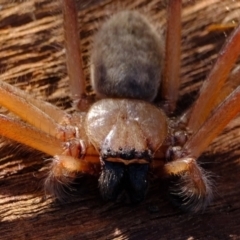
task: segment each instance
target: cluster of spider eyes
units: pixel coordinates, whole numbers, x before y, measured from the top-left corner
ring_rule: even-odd
[[[108,148],[106,150],[102,150],[102,157],[103,159],[107,159],[109,157],[117,158],[121,158],[126,160],[137,159],[145,159],[150,161],[151,160],[152,154],[151,150],[145,150],[141,152],[136,151],[135,148],[133,148],[126,150],[121,147],[119,147],[118,151],[113,151],[112,149]]]

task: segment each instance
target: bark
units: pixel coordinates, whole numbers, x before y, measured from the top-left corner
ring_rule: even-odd
[[[0,156],[0,216],[1,220],[0,229],[0,239],[155,239],[240,239],[240,204],[239,200],[240,194],[240,150],[239,146],[240,138],[240,117],[232,121],[224,131],[211,145],[199,159],[205,169],[210,172],[215,181],[214,190],[214,200],[206,210],[197,214],[186,213],[173,206],[168,199],[161,180],[153,182],[149,190],[145,201],[137,206],[130,205],[123,202],[111,203],[106,203],[101,200],[98,192],[96,179],[79,179],[80,185],[75,196],[69,196],[69,200],[63,203],[57,202],[45,194],[42,188],[42,177],[45,173],[47,156],[13,143],[5,139],[2,140]],[[27,92],[34,94],[37,98],[44,99],[68,111],[72,111],[69,93],[63,43],[62,20],[58,1],[42,0],[11,1],[7,0],[0,0],[0,79],[15,85]],[[198,90],[214,63],[218,52],[233,28],[229,27],[223,30],[219,26],[225,26],[229,23],[238,23],[240,12],[240,0],[199,0],[197,1],[185,1],[183,15],[182,60],[181,65],[181,83],[179,107],[179,113],[188,108],[197,96]],[[79,21],[82,25],[80,36],[83,53],[84,68],[88,83],[87,89],[91,94],[91,88],[89,84],[89,54],[91,47],[92,36],[96,30],[108,16],[121,9],[140,9],[164,34],[166,1],[156,0],[146,1],[142,0],[124,1],[111,0],[105,1],[80,1],[78,2],[79,12]],[[208,28],[214,24],[220,24],[217,28]],[[8,112],[4,109],[0,109],[3,114]]]

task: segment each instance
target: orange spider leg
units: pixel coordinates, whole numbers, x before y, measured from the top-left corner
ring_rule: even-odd
[[[238,66],[238,67],[234,69],[230,76],[222,88],[220,92],[215,101],[212,109],[214,109],[230,95],[240,84],[240,66]]]
[[[83,65],[81,51],[81,47],[79,41],[79,33],[77,17],[77,9],[75,0],[61,0],[62,4],[64,27],[65,46],[66,50],[66,60],[68,72],[70,83],[70,89],[72,96],[73,104],[78,107],[78,109],[82,110],[86,110],[90,104],[90,100],[87,96],[85,89],[85,78],[83,70]]]
[[[166,163],[163,167],[163,176],[176,176],[175,183],[170,189],[170,194],[178,201],[182,202],[183,206],[194,211],[198,211],[206,206],[212,198],[212,184],[209,178],[209,175],[197,164],[196,160],[212,141],[239,112],[240,110],[240,87],[238,87],[233,91],[232,89],[238,85],[238,81],[239,70],[232,74],[228,82],[225,83],[230,71],[240,52],[240,27],[239,27],[232,35],[224,47],[221,51],[216,63],[208,78],[201,89],[200,96],[191,110],[182,116],[190,117],[187,125],[187,129],[192,132],[191,136],[183,146],[182,149],[177,152],[173,161]],[[221,101],[222,103],[215,109],[214,109]]]
[[[60,122],[66,115],[66,113],[62,110],[55,106],[45,101],[38,99],[34,98],[32,95],[28,94],[24,91],[20,90],[19,88],[15,87],[14,86],[2,81],[0,81],[0,88],[2,88],[10,94],[12,94],[18,97],[23,99],[23,101],[25,101],[33,105],[42,111],[53,119],[57,122]],[[0,100],[1,102],[1,98]]]
[[[77,158],[78,153],[74,145],[77,144],[75,141],[65,143],[58,139],[37,129],[17,120],[4,115],[0,115],[0,129],[1,135],[5,137],[16,141],[25,145],[33,148],[52,156],[57,156],[57,158],[61,159],[61,165],[70,171],[78,171],[82,172],[89,168],[88,166],[88,162],[95,163],[99,163],[99,159],[98,154],[93,147],[88,147],[86,150],[86,154],[80,159]]]
[[[48,103],[36,99],[20,90],[15,87],[0,81],[0,104],[19,116],[21,119],[26,121],[32,125],[32,127],[22,122],[0,114],[0,129],[1,135],[8,138],[31,147],[38,150],[53,156],[58,155],[58,157],[61,167],[73,171],[78,171],[82,172],[86,167],[82,167],[82,161],[77,158],[82,153],[79,149],[80,144],[80,139],[77,139],[72,136],[73,131],[75,131],[75,127],[70,125],[65,128],[54,121],[58,121],[69,115],[67,115],[63,111]],[[92,146],[87,146],[87,148],[83,159],[87,161],[87,162],[98,163],[98,154]]]
[[[177,183],[170,190],[170,194],[182,201],[184,207],[189,210],[190,209],[196,212],[208,205],[212,198],[212,183],[209,178],[209,175],[197,164],[196,160],[200,155],[209,145],[218,134],[223,130],[230,120],[234,118],[240,111],[240,87],[239,87],[230,94],[227,98],[212,114],[194,135],[186,142],[181,151],[182,155],[181,157],[165,164],[163,167],[163,176],[169,176],[173,175],[178,176]]]
[[[167,16],[168,16],[166,44],[165,67],[163,77],[163,81],[161,87],[161,95],[165,103],[165,107],[168,114],[170,114],[174,111],[176,106],[176,102],[178,98],[179,84],[180,63],[181,33],[181,10],[182,0],[170,0],[168,4],[168,12]]]
[[[226,81],[219,94],[215,100],[213,104],[212,109],[214,109],[230,95],[240,84],[240,68],[238,65],[238,67],[234,69],[227,81]],[[191,112],[191,108],[190,108],[181,116],[180,121],[181,122],[186,122],[187,118],[188,120]]]
[[[191,111],[188,123],[188,129],[194,133],[197,132],[201,125],[205,122],[216,103],[218,96],[224,84],[227,79],[232,68],[239,55],[240,49],[240,25],[228,39],[226,43],[220,52],[217,60],[213,68],[205,82],[204,82],[200,92],[200,95],[193,107]]]
[[[79,158],[78,157],[80,150],[76,151],[75,141],[69,141],[65,143],[54,137],[36,129],[19,121],[6,116],[0,114],[0,129],[1,135],[8,138],[53,156],[51,160],[51,166],[49,172],[45,181],[45,190],[51,193],[60,199],[61,199],[63,191],[64,186],[68,185],[76,176],[76,173],[83,173],[94,174],[98,173],[98,169],[94,165],[99,165],[99,159],[98,154],[93,147],[87,148],[86,151],[86,155],[84,155]]]
[[[227,97],[225,101],[216,108],[212,114],[196,133],[192,135],[190,139],[187,141],[183,147],[183,153],[193,157],[198,158],[203,151],[207,148],[216,136],[218,136],[229,122],[240,112],[240,86]]]
[[[24,92],[4,82],[0,82],[0,105],[1,105],[7,108],[12,112],[19,116],[21,119],[26,121],[32,125],[45,132],[51,134],[49,135],[55,136],[60,126],[55,122],[54,117],[57,121],[67,115],[63,111],[51,105],[38,100],[33,100],[33,98],[29,95],[24,94]]]
[[[181,153],[180,159],[176,157],[173,161],[166,163],[163,167],[163,176],[169,176],[174,175],[179,177],[178,183],[173,191],[171,189],[171,194],[179,196],[190,210],[193,205],[194,207],[193,211],[197,211],[205,207],[212,199],[212,189],[211,191],[212,184],[208,176],[201,167],[198,166],[196,160],[201,154],[221,132],[229,122],[231,120],[240,112],[240,87],[237,87],[213,112],[212,114],[200,128],[197,132],[193,134],[180,151]]]
[[[61,141],[41,131],[29,126],[22,122],[17,119],[9,118],[11,117],[7,116],[1,114],[0,117],[0,128],[1,136],[3,136],[16,141],[19,142],[43,152],[44,152],[50,155],[61,154],[63,151],[61,143]]]
[[[88,147],[86,150],[85,155],[79,156],[81,152],[81,149],[79,149],[79,144],[77,139],[73,139],[72,141],[64,142],[54,137],[28,125],[24,123],[6,116],[0,114],[0,129],[1,135],[10,139],[18,141],[18,142],[39,150],[52,156],[49,172],[45,181],[45,191],[53,193],[51,194],[60,199],[64,196],[62,195],[64,186],[66,186],[76,177],[76,173],[81,173],[96,174],[99,170],[95,166],[96,164],[99,165],[99,158],[98,154],[93,147]]]

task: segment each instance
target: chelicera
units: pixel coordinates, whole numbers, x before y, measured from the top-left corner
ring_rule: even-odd
[[[181,10],[182,0],[168,0],[168,24],[166,34],[166,43],[144,16],[135,11],[122,11],[110,18],[100,29],[96,35],[93,45],[91,57],[91,81],[98,100],[89,98],[85,91],[85,81],[81,53],[79,46],[76,5],[74,0],[61,0],[63,11],[67,62],[72,98],[74,104],[79,111],[71,115],[46,102],[37,100],[18,89],[4,82],[0,82],[0,104],[19,116],[25,123],[5,115],[0,115],[0,135],[19,142],[53,156],[48,176],[45,181],[45,187],[57,197],[61,197],[61,191],[64,187],[69,185],[78,174],[99,174],[99,187],[102,197],[107,200],[115,200],[121,191],[126,191],[133,202],[139,202],[144,199],[148,185],[148,172],[153,171],[158,177],[166,177],[175,176],[177,180],[175,185],[171,186],[170,193],[184,208],[197,211],[205,207],[212,198],[212,184],[206,173],[197,163],[197,159],[206,148],[223,129],[239,112],[240,87],[233,88],[237,83],[236,73],[232,74],[227,82],[227,79],[240,51],[240,27],[236,29],[226,42],[214,66],[202,87],[199,97],[191,108],[180,116],[174,116],[178,96],[181,35]],[[24,114],[27,107],[29,114]]]

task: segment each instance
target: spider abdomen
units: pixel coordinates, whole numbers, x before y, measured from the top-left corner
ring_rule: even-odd
[[[96,34],[91,57],[91,63],[92,85],[96,93],[102,97],[115,97],[141,99],[148,101],[153,101],[157,94],[159,89],[163,56],[163,42],[154,29],[142,15],[134,11],[124,11],[115,15],[104,24],[97,34]]]

